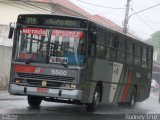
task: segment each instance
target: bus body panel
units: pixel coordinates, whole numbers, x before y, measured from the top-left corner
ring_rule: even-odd
[[[26,95],[24,96],[28,95],[37,96],[46,97],[57,98],[68,99],[73,100],[77,100],[81,101],[83,92],[82,90],[75,90],[59,89],[50,89],[50,88],[46,90],[45,88],[42,88],[41,91],[37,91],[37,90],[39,87],[22,86],[21,86],[13,84],[10,84],[10,89],[9,91],[11,95]]]
[[[28,27],[23,21],[25,18],[18,20],[23,23],[18,24],[15,33],[13,49],[11,69],[11,73],[9,89],[10,94],[17,95],[29,95],[62,99],[77,100],[81,103],[92,103],[95,90],[96,86],[100,84],[101,94],[101,103],[105,104],[110,103],[119,103],[123,102],[125,103],[130,102],[131,97],[134,87],[136,90],[136,101],[142,101],[149,97],[150,87],[152,75],[152,65],[153,50],[152,46],[146,44],[123,34],[87,20],[79,18],[60,16],[57,15],[54,19],[59,17],[64,19],[71,20],[72,26],[65,27],[60,25],[61,26],[52,25],[52,21],[50,20],[53,16],[51,15],[46,16],[47,19],[49,16],[50,26],[44,22],[42,26],[40,23],[35,24],[29,24],[33,19],[29,19]],[[54,45],[57,46],[55,37],[59,36],[59,43],[67,45],[70,44],[69,47],[74,46],[74,48],[69,50],[69,53],[75,49],[75,55],[67,54],[69,59],[71,63],[78,63],[79,60],[86,63],[82,66],[77,65],[55,64],[48,64],[50,61],[42,63],[30,63],[18,61],[15,60],[20,42],[18,39],[20,35],[20,31],[27,36],[28,34],[35,33],[30,37],[35,36],[40,34],[33,30],[39,30],[39,28],[47,29],[48,38],[48,43],[46,41],[45,45],[47,45],[50,41],[55,42],[50,44],[48,48],[43,47],[49,51]],[[77,55],[78,48],[81,48],[85,50],[86,60],[83,61],[81,54],[77,57],[73,58]],[[137,66],[136,59],[136,49],[135,45],[141,45],[140,54],[137,59],[141,59]],[[127,41],[131,41],[133,47],[131,51],[127,51]],[[84,34],[86,34],[86,42],[87,46],[85,49],[82,38],[80,37],[84,37]],[[145,47],[147,55],[142,57],[142,48]],[[123,49],[118,48],[118,44],[123,40]],[[37,15],[37,19],[41,19],[45,16],[41,15]],[[21,84],[15,82],[15,81],[19,82],[19,80],[23,80],[26,82]],[[132,62],[128,62],[128,58],[129,53],[133,58],[129,59]],[[143,58],[147,65],[143,66]],[[69,36],[70,40],[62,39]],[[75,88],[71,88],[72,84],[77,86]],[[104,56],[101,56],[101,52],[105,52]],[[81,21],[83,26],[76,26],[77,24],[80,25]],[[75,25],[75,19],[79,21]],[[68,21],[67,21],[62,24],[67,25]],[[74,37],[79,39],[74,41]],[[91,29],[88,27],[91,23]],[[76,46],[77,42],[81,43]],[[72,44],[68,43],[72,40]],[[35,38],[38,42],[41,41]],[[86,26],[84,28],[84,22]],[[104,58],[98,58],[99,56]],[[36,16],[33,21],[35,21]],[[92,40],[94,36],[94,41]],[[92,44],[94,46],[92,49]]]

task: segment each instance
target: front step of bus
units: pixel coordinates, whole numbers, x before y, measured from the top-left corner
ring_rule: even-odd
[[[71,104],[82,105],[82,104],[79,100],[75,100],[65,99],[55,98],[48,97],[44,98],[44,101],[52,102],[65,103]]]

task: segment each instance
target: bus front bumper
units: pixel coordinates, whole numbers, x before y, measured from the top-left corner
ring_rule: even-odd
[[[31,87],[25,86],[21,86],[14,84],[10,84],[9,94],[10,93],[12,95],[30,95],[37,96],[48,97],[59,98],[66,99],[81,100],[82,98],[82,92],[84,91],[75,89],[72,90],[66,89],[55,89],[45,88]]]

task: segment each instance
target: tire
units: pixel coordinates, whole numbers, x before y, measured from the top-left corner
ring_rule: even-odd
[[[119,102],[118,105],[118,107],[125,107],[129,105],[125,102]]]
[[[88,112],[92,112],[96,111],[97,108],[100,102],[100,98],[101,94],[100,88],[101,87],[97,86],[94,92],[92,103],[87,103],[86,105],[86,109]]]
[[[136,99],[136,89],[134,87],[131,95],[130,102],[128,104],[130,108],[134,108],[135,107]]]
[[[34,96],[28,96],[27,100],[28,98],[28,104],[32,107],[36,108],[40,106],[42,99],[40,97]]]

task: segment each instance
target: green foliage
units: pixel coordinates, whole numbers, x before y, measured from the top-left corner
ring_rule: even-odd
[[[160,61],[160,31],[158,31],[152,34],[150,39],[146,40],[146,42],[154,46],[154,51],[157,51],[158,55],[158,61]]]

